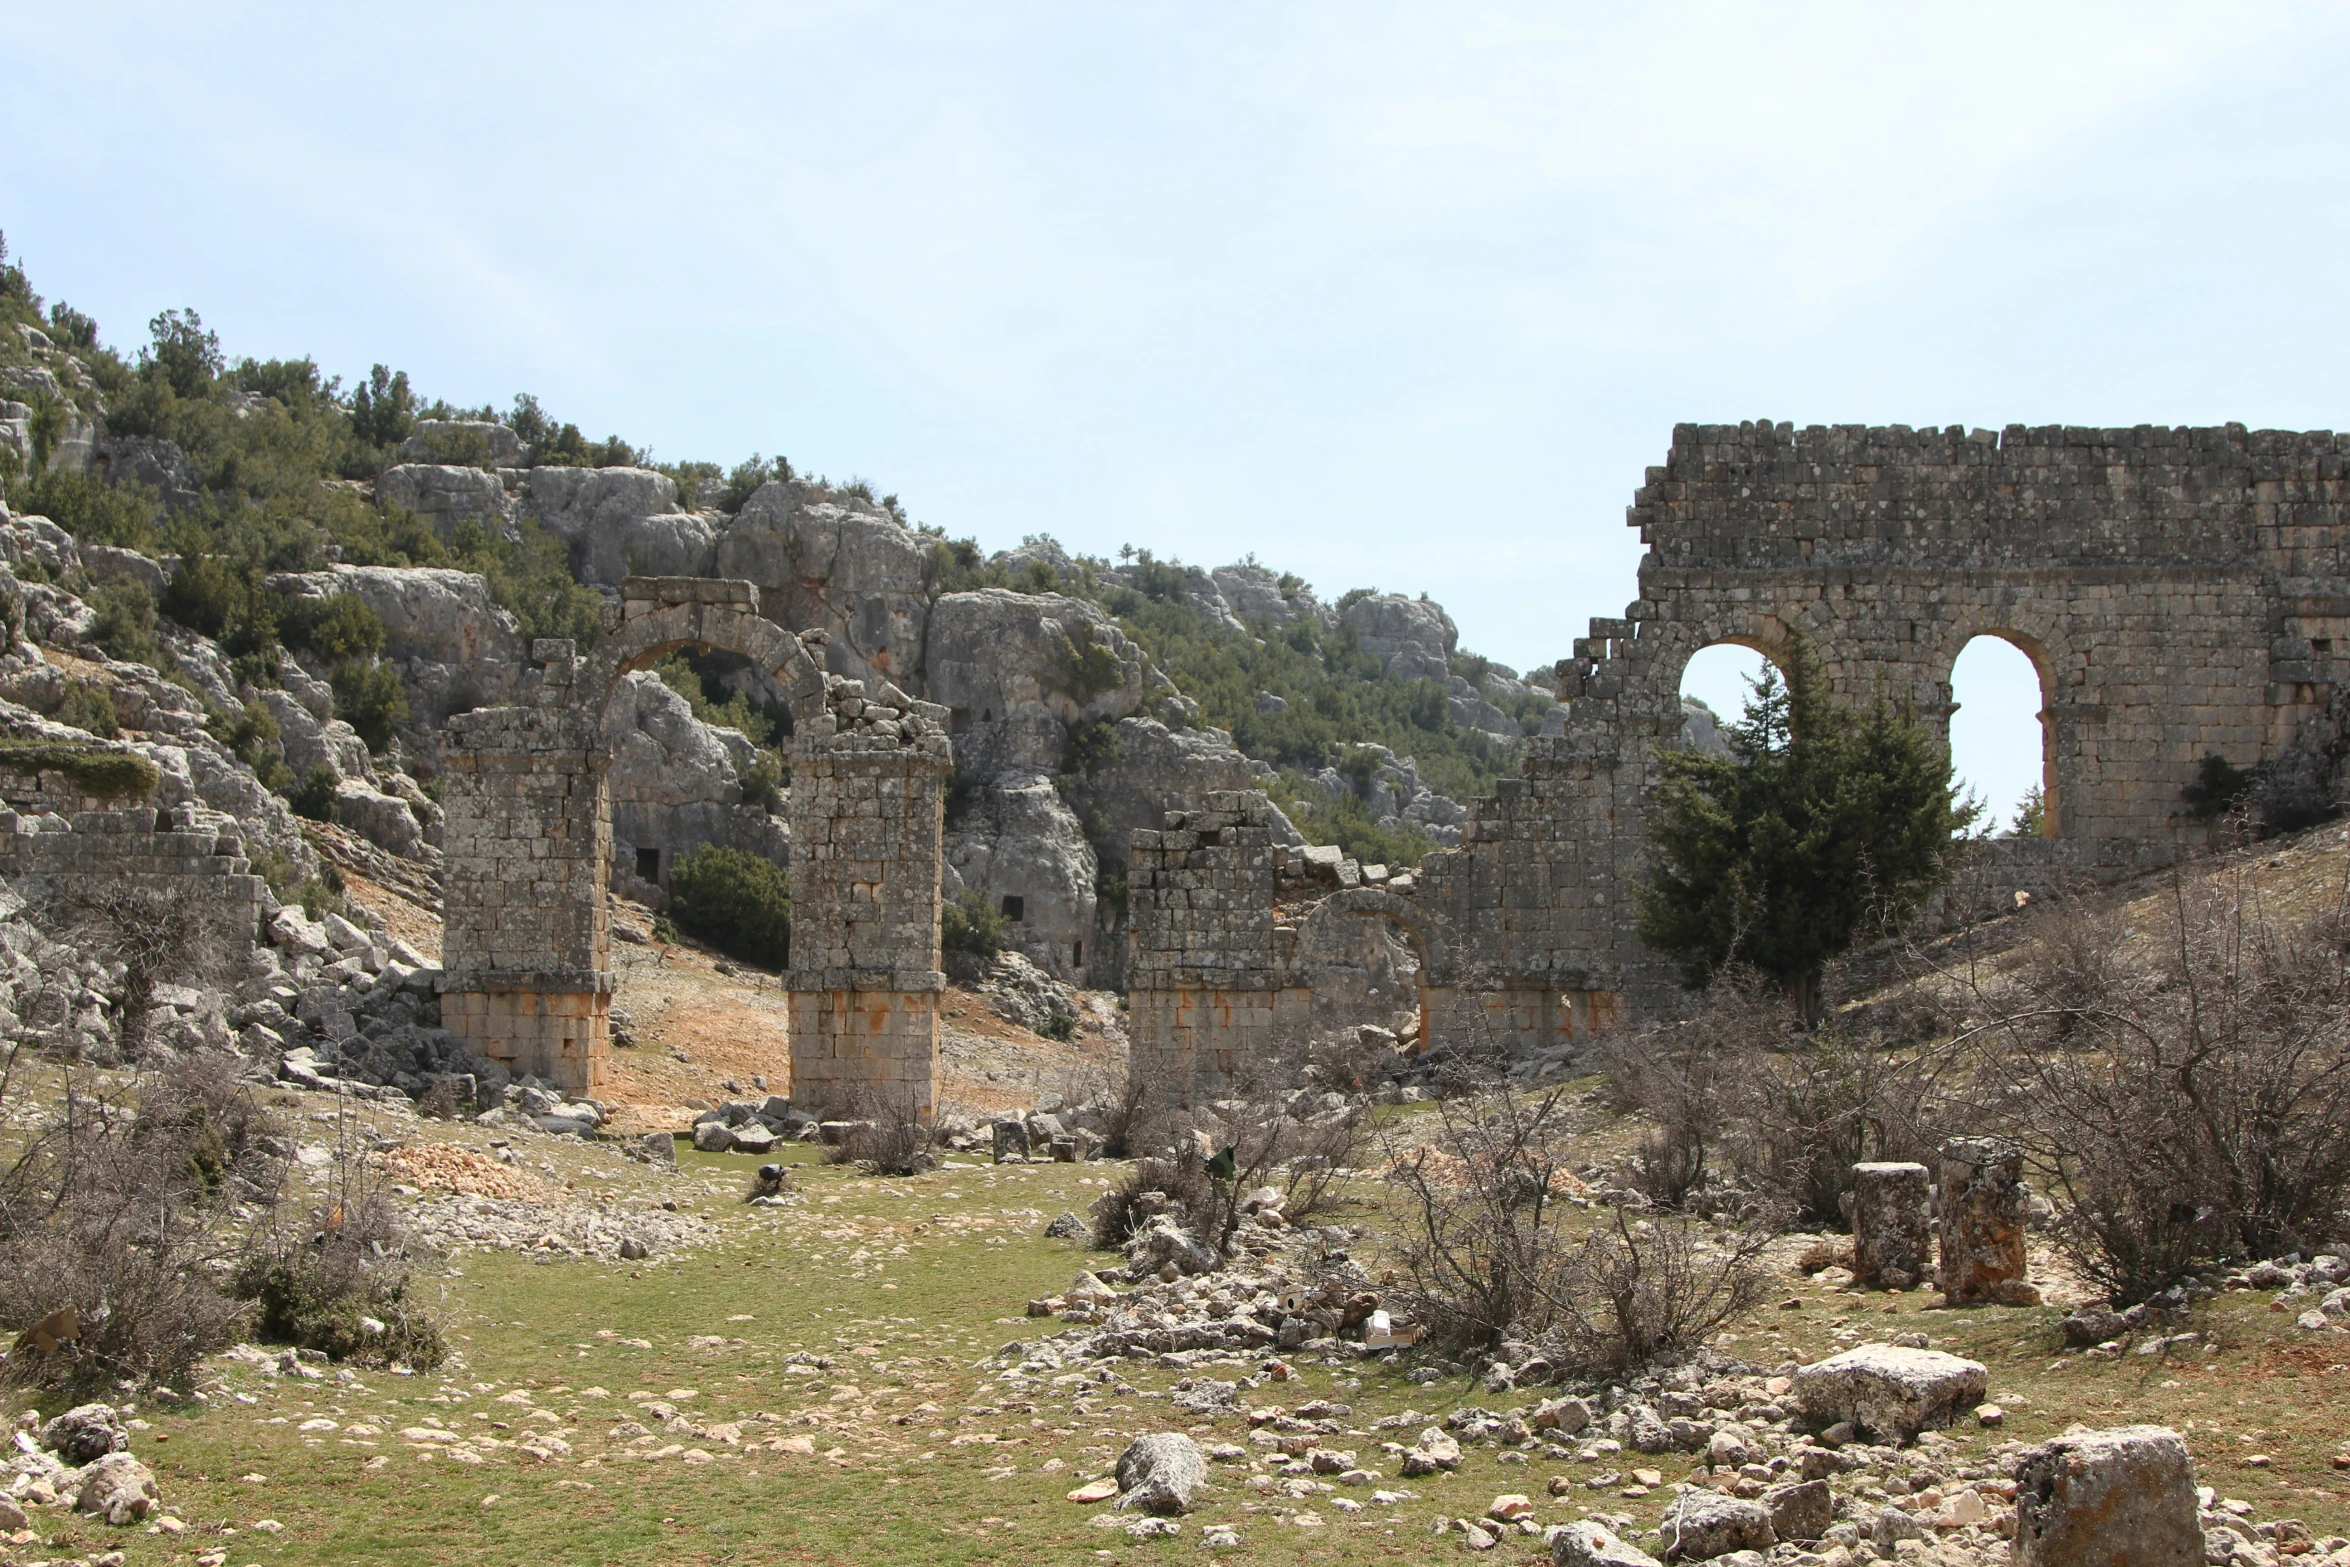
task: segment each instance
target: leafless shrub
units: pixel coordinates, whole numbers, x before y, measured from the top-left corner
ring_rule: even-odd
[[[76,1391],[127,1379],[142,1383],[183,1382],[199,1359],[233,1341],[245,1312],[220,1286],[236,1254],[238,1220],[273,1203],[284,1166],[272,1151],[274,1125],[267,1113],[234,1078],[235,1058],[210,1055],[188,1059],[149,1079],[140,1104],[68,1090],[57,1115],[0,1175],[0,1324],[22,1329],[70,1309],[77,1332],[46,1352],[31,1348],[11,1355],[1,1370],[12,1381]]]
[[[1936,1144],[1939,1125],[1954,1114],[1961,1053],[1936,1040],[1938,1016],[1922,1016],[1914,1005],[1839,1006],[1838,972],[1823,981],[1832,1005],[1808,1031],[1786,997],[1749,974],[1729,973],[1716,981],[1692,1016],[1654,1031],[1612,1036],[1602,1046],[1615,1102],[1648,1114],[1657,1124],[1638,1152],[1632,1183],[1655,1204],[1673,1210],[1710,1206],[1711,1189],[1785,1197],[1800,1220],[1837,1225],[1846,1222],[1853,1164],[1868,1160],[1921,1158]]]
[[[168,980],[197,983],[218,979],[227,969],[234,943],[222,923],[220,903],[202,885],[178,879],[125,879],[83,882],[54,891],[40,906],[38,922],[101,961],[120,965],[124,974],[119,1023],[121,1052],[127,1060],[138,1061],[146,1044],[154,1011],[156,986]]]
[[[2061,1199],[2057,1238],[2081,1267],[2118,1300],[2142,1299],[2199,1266],[2232,1259],[2274,1256],[2339,1238],[2350,1191],[2350,910],[2342,900],[2305,914],[2267,908],[2247,877],[2236,875],[2192,891],[2176,881],[2154,952],[2134,964],[2122,962],[2124,934],[2110,930],[2051,940],[2014,974],[1992,1022],[1981,1027],[1986,1077],[2027,1110],[2021,1128],[2043,1183]]]
[[[1586,1373],[1615,1372],[1700,1343],[1706,1334],[1759,1300],[1766,1283],[1761,1254],[1771,1232],[1760,1224],[1717,1232],[1694,1220],[1673,1216],[1639,1220],[1618,1209],[1608,1227],[1587,1233],[1564,1198],[1564,1160],[1571,1131],[1567,1103],[1558,1092],[1533,1096],[1496,1083],[1486,1093],[1441,1101],[1434,1135],[1422,1141],[1403,1131],[1390,1132],[1390,1179],[1406,1193],[1408,1230],[1399,1247],[1400,1301],[1439,1343],[1458,1350],[1482,1349],[1512,1338],[1540,1345],[1553,1365]]]
[[[1555,1366],[1589,1375],[1611,1375],[1700,1346],[1717,1327],[1761,1303],[1770,1285],[1764,1258],[1773,1231],[1755,1223],[1719,1232],[1697,1221],[1679,1217],[1633,1220],[1619,1207],[1610,1226],[1590,1235],[1566,1257],[1564,1267],[1540,1282],[1554,1320],[1541,1340]]]
[[[234,1294],[253,1305],[256,1332],[263,1340],[321,1352],[331,1360],[430,1369],[446,1358],[446,1342],[433,1316],[416,1300],[394,1208],[362,1162],[346,1157],[334,1190],[320,1206],[258,1228],[250,1239],[232,1280]]]
[[[868,1175],[901,1176],[920,1174],[935,1167],[933,1131],[910,1096],[866,1092],[855,1097],[845,1129],[838,1142],[825,1145],[821,1156],[831,1164],[852,1164]]]
[[[1120,1178],[1094,1206],[1093,1245],[1115,1250],[1163,1213],[1197,1239],[1221,1251],[1231,1206],[1230,1182],[1220,1182],[1208,1169],[1211,1154],[1188,1140],[1163,1152],[1134,1159]]]

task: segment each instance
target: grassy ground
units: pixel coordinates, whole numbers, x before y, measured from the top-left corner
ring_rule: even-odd
[[[1532,1494],[1546,1524],[1602,1509],[1652,1520],[1670,1492],[1543,1494],[1553,1473],[1585,1478],[1603,1465],[1504,1462],[1474,1447],[1457,1475],[1400,1483],[1377,1444],[1418,1430],[1372,1431],[1373,1420],[1410,1408],[1437,1418],[1462,1403],[1508,1404],[1455,1381],[1416,1387],[1374,1362],[1297,1362],[1297,1378],[1243,1395],[1257,1404],[1331,1398],[1351,1405],[1349,1445],[1416,1497],[1349,1516],[1332,1496],[1260,1497],[1232,1464],[1175,1540],[1143,1543],[1089,1525],[1097,1510],[1064,1499],[1142,1431],[1187,1428],[1205,1440],[1246,1442],[1243,1420],[1201,1424],[1167,1406],[1178,1372],[1122,1362],[1132,1392],[1077,1416],[1065,1402],[1006,1397],[978,1362],[1004,1342],[1056,1328],[1021,1315],[1026,1299],[1058,1290],[1099,1255],[1040,1235],[1053,1213],[1083,1206],[1115,1166],[962,1167],[897,1182],[796,1162],[800,1206],[747,1209],[738,1199],[750,1159],[690,1155],[660,1189],[720,1223],[724,1239],[712,1248],[638,1266],[468,1254],[429,1274],[463,1361],[437,1376],[277,1379],[234,1364],[209,1409],[140,1408],[153,1427],[136,1442],[188,1532],[175,1536],[37,1518],[48,1544],[20,1549],[19,1561],[122,1547],[130,1562],[325,1563],[1118,1562],[1191,1552],[1205,1523],[1236,1523],[1243,1543],[1229,1560],[1274,1563],[1411,1559],[1460,1547],[1428,1535],[1435,1516],[1480,1513],[1502,1492]],[[2350,1338],[2303,1335],[2260,1296],[2224,1296],[2194,1322],[2221,1350],[2098,1361],[2058,1353],[2054,1309],[1929,1311],[1927,1294],[1861,1298],[1789,1275],[1781,1300],[1732,1328],[1731,1350],[1767,1366],[1816,1358],[1848,1343],[1913,1330],[1990,1365],[2006,1429],[1951,1434],[1970,1452],[2088,1424],[2154,1420],[2187,1430],[2207,1482],[2273,1516],[2303,1517],[2321,1534],[2350,1531],[2350,1477],[2328,1467],[2350,1430]],[[606,1434],[652,1395],[706,1426],[777,1414],[742,1426],[744,1443],[805,1436],[812,1451],[791,1454],[661,1433],[648,1460]],[[510,1441],[540,1427],[570,1432],[571,1456],[544,1465],[502,1448],[471,1465],[400,1434],[427,1425]],[[1690,1472],[1687,1459],[1626,1456],[1607,1465],[1657,1467],[1667,1485]],[[833,1357],[828,1372],[787,1367],[795,1349]],[[1534,1561],[1538,1541],[1508,1540],[1495,1558]]]

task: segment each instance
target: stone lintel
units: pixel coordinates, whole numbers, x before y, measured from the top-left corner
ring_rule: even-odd
[[[688,577],[631,577],[626,578],[620,587],[624,620],[632,620],[666,607],[681,605],[717,605],[757,613],[758,597],[755,585],[747,580]]]
[[[440,994],[513,992],[610,995],[614,990],[615,976],[611,971],[583,970],[475,970],[444,973],[435,983]]]

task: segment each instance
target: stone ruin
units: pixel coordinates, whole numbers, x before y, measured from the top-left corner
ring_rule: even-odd
[[[1311,990],[1297,951],[1319,922],[1373,918],[1402,930],[1419,962],[1420,1041],[1549,1054],[1672,1000],[1675,976],[1637,941],[1628,890],[1646,874],[1645,823],[1659,749],[1680,743],[1680,679],[1693,653],[1726,642],[1780,656],[1802,635],[1842,701],[1891,700],[1946,733],[1952,663],[1973,636],[2001,636],[2027,653],[2042,676],[2046,835],[1985,846],[1990,875],[2010,894],[2116,879],[2197,853],[2214,839],[2181,798],[2208,754],[2248,766],[2333,765],[2343,749],[2336,691],[2350,639],[2343,492],[2350,437],[2223,429],[1932,429],[1681,425],[1629,511],[1649,548],[1624,617],[1597,619],[1557,669],[1565,732],[1526,740],[1518,775],[1468,807],[1459,844],[1375,885],[1351,862],[1282,845],[1260,793],[1211,793],[1132,839],[1129,992],[1137,1062],[1205,1094],[1310,1019]],[[602,707],[619,677],[680,646],[733,649],[776,678],[791,706],[794,1092],[829,1100],[874,1088],[935,1102],[939,797],[949,754],[945,709],[825,674],[807,643],[760,617],[749,582],[642,577],[623,584],[619,617],[590,661],[563,643],[539,643],[520,703],[449,722],[446,1020],[476,1048],[580,1093],[597,1087],[611,987],[603,885],[611,843]]]
[[[1701,648],[1729,642],[1781,658],[1797,634],[1808,640],[1840,700],[1895,702],[1946,735],[1953,663],[1972,637],[1999,636],[2025,651],[2041,674],[2045,836],[1985,843],[1985,872],[2006,897],[2116,880],[2205,850],[2219,829],[2189,814],[2182,795],[2208,754],[2248,767],[2328,771],[2345,748],[2337,692],[2350,661],[2350,435],[2214,429],[1806,427],[1766,422],[1676,428],[1666,463],[1650,469],[1628,515],[1649,548],[1624,617],[1596,619],[1556,670],[1566,732],[1526,741],[1518,775],[1469,807],[1460,842],[1381,888],[1336,887],[1310,906],[1289,889],[1292,863],[1261,828],[1261,797],[1214,796],[1132,840],[1130,1001],[1135,1054],[1211,1097],[1237,1066],[1302,1022],[1293,947],[1300,920],[1352,916],[1393,920],[1419,950],[1425,1044],[1496,1042],[1521,1055],[1554,1051],[1630,1015],[1671,1006],[1676,977],[1637,940],[1629,890],[1646,876],[1645,824],[1659,750],[1681,743],[1683,670]]]
[[[784,690],[790,711],[792,951],[788,975],[794,1100],[813,1108],[845,1108],[875,1092],[928,1117],[937,1102],[940,841],[948,748],[944,708],[823,672],[817,656],[826,633],[791,634],[759,615],[751,583],[703,578],[628,578],[597,650],[584,660],[569,640],[536,641],[518,703],[452,717],[443,748],[447,809],[442,1024],[480,1053],[579,1096],[596,1093],[605,1075],[612,979],[606,879],[612,848],[605,707],[622,677],[682,647],[727,649],[753,661]]]

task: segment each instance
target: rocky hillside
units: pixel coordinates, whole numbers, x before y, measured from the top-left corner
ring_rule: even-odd
[[[1115,564],[1036,538],[998,554],[913,523],[895,497],[804,476],[782,459],[652,465],[618,436],[592,443],[525,396],[504,412],[427,403],[386,367],[347,387],[307,360],[230,360],[193,311],[158,316],[134,359],[106,345],[87,316],[40,300],[21,269],[0,270],[0,552],[15,652],[0,664],[0,726],[27,737],[64,729],[134,740],[173,780],[166,792],[256,824],[249,835],[280,894],[318,873],[293,820],[332,820],[429,872],[438,857],[437,736],[451,715],[512,698],[531,637],[596,638],[627,575],[719,575],[753,581],[767,615],[795,629],[826,628],[834,673],[885,678],[952,710],[954,736],[947,893],[974,889],[1007,918],[1007,940],[1060,980],[1118,985],[1126,834],[1199,791],[1257,784],[1275,795],[1305,841],[1339,843],[1362,860],[1404,863],[1457,837],[1463,801],[1512,769],[1518,740],[1563,721],[1547,689],[1460,649],[1451,617],[1429,600],[1356,589],[1327,604],[1300,580],[1248,561],[1210,571],[1132,551]],[[675,862],[710,844],[784,860],[782,694],[738,657],[677,657],[631,678],[613,713],[614,890],[659,905]]]

